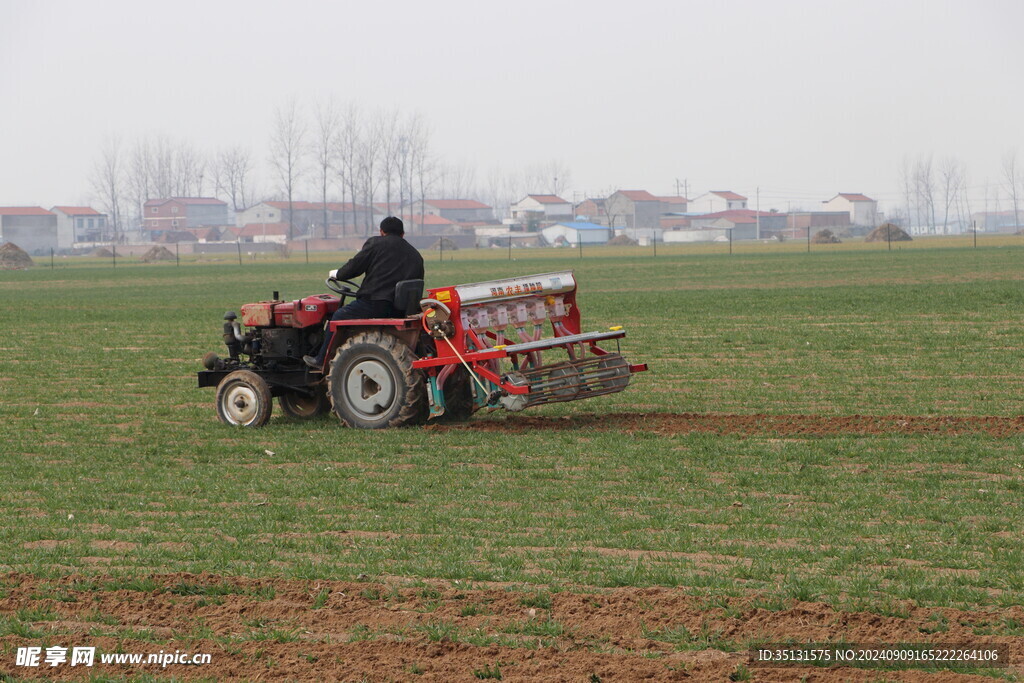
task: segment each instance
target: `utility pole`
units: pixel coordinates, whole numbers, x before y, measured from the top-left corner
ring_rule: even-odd
[[[759,241],[761,238],[760,217],[759,194],[759,185],[756,189],[756,237]]]

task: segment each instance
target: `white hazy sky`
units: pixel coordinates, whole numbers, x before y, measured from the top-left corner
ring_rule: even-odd
[[[527,1],[304,2],[157,0],[0,0],[0,205],[51,205],[89,201],[89,176],[105,137],[118,134],[125,142],[154,132],[189,141],[205,151],[226,144],[246,144],[264,166],[274,108],[293,95],[306,104],[325,98],[416,109],[431,124],[433,150],[449,162],[474,165],[480,177],[493,167],[514,170],[549,160],[563,161],[572,171],[572,191],[593,193],[612,187],[674,194],[676,179],[687,179],[691,196],[709,189],[731,189],[751,196],[761,187],[761,208],[819,201],[841,191],[898,199],[898,166],[905,155],[955,156],[965,161],[975,197],[999,184],[1002,157],[1012,148],[1024,153],[1024,2],[1017,0],[742,0]]]

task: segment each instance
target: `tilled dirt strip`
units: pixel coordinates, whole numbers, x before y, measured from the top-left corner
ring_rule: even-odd
[[[748,667],[756,680],[864,681],[875,680],[992,680],[950,672],[900,671],[881,672],[860,669],[767,668],[750,665],[746,649],[751,643],[788,640],[874,644],[906,642],[1006,643],[1010,648],[1014,671],[1024,670],[1024,636],[980,636],[974,631],[1009,622],[1024,623],[1024,607],[980,612],[906,607],[906,618],[840,611],[819,603],[766,604],[757,596],[711,601],[668,588],[624,588],[602,591],[545,593],[504,586],[462,586],[449,582],[414,585],[400,579],[371,583],[278,580],[175,574],[150,577],[160,588],[144,592],[118,588],[118,579],[98,577],[49,580],[11,573],[0,579],[8,594],[0,602],[0,619],[30,620],[39,634],[9,634],[0,638],[0,673],[72,679],[91,673],[110,676],[148,673],[188,678],[267,680],[473,680],[499,669],[503,680],[725,680]],[[205,666],[99,665],[85,671],[65,665],[47,670],[15,666],[16,647],[54,645],[136,653],[210,653],[213,661]]]
[[[808,414],[784,415],[767,414],[661,413],[610,413],[559,417],[511,416],[489,420],[478,419],[457,425],[432,425],[427,429],[514,432],[587,428],[623,432],[641,431],[668,435],[694,433],[732,434],[746,436],[764,435],[791,436],[871,435],[940,434],[953,436],[963,434],[984,434],[997,437],[1007,437],[1024,433],[1024,416],[1010,417],[988,416],[882,416],[862,415],[836,416]]]

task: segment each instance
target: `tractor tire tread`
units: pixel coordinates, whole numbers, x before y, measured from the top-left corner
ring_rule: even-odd
[[[341,369],[335,367],[345,352],[355,346],[365,344],[375,346],[390,356],[402,374],[402,379],[406,388],[405,396],[400,409],[386,423],[373,426],[377,428],[398,427],[411,424],[420,424],[426,421],[427,411],[427,400],[424,374],[411,366],[411,362],[415,359],[415,354],[407,345],[394,335],[382,330],[372,330],[355,334],[350,337],[338,347],[329,365],[330,369],[328,376],[328,395],[332,411],[347,427],[360,427],[342,414],[343,410],[339,408],[334,392],[330,387],[330,378],[336,370],[340,373]]]

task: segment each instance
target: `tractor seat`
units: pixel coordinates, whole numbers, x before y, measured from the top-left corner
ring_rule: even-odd
[[[404,315],[410,317],[420,312],[420,308],[419,303],[422,298],[424,289],[424,280],[420,279],[408,280],[398,282],[395,287],[394,307]]]

